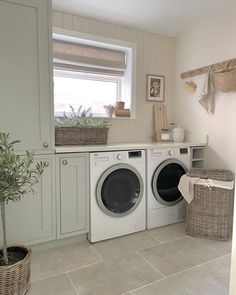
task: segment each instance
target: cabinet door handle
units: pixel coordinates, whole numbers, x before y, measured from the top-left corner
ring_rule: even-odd
[[[49,144],[48,146],[48,143],[44,142],[46,143],[43,143],[43,147],[46,148],[48,148]]]
[[[47,161],[44,162],[45,167],[49,167],[49,162]]]
[[[63,160],[62,163],[63,165],[67,165],[68,163],[68,161],[67,160]]]

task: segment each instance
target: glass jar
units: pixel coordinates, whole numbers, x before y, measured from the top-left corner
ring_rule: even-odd
[[[169,142],[171,139],[171,134],[169,129],[162,129],[161,132],[161,141],[164,142]]]

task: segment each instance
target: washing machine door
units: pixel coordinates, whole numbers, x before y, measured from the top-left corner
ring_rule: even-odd
[[[172,206],[180,202],[183,198],[179,190],[178,191],[178,186],[181,176],[187,172],[187,169],[183,163],[176,159],[168,159],[160,164],[155,171],[153,175],[152,182],[152,190],[154,195],[158,202],[164,205],[168,206]]]
[[[97,202],[102,211],[108,215],[118,217],[124,216],[129,214],[137,207],[141,200],[143,196],[143,181],[139,173],[136,169],[129,165],[125,164],[119,164],[111,167],[104,172],[100,178],[97,185],[96,194]]]

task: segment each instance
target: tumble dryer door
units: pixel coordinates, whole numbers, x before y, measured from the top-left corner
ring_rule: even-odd
[[[108,215],[118,217],[124,216],[129,214],[137,207],[140,202],[143,195],[143,181],[140,175],[136,169],[129,165],[125,164],[119,164],[111,167],[103,173],[98,182],[96,192],[96,196],[98,204],[102,211]]]
[[[178,191],[178,186],[181,176],[187,172],[187,169],[183,163],[176,159],[168,159],[160,164],[155,171],[153,175],[152,182],[152,187],[153,193],[158,202],[164,205],[168,206],[172,206],[180,202],[183,198],[179,190]]]

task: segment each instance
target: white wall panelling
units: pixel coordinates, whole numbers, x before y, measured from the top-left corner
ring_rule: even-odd
[[[112,120],[109,132],[109,142],[132,142],[151,141],[151,137],[153,133],[152,112],[153,103],[145,101],[146,95],[146,73],[164,75],[166,79],[165,103],[167,107],[169,117],[171,117],[171,106],[173,98],[173,90],[174,48],[174,38],[159,35],[131,29],[124,27],[90,19],[57,11],[53,11],[53,27],[58,28],[65,29],[119,40],[135,43],[137,47],[136,86],[136,113],[137,119],[132,119]]]

